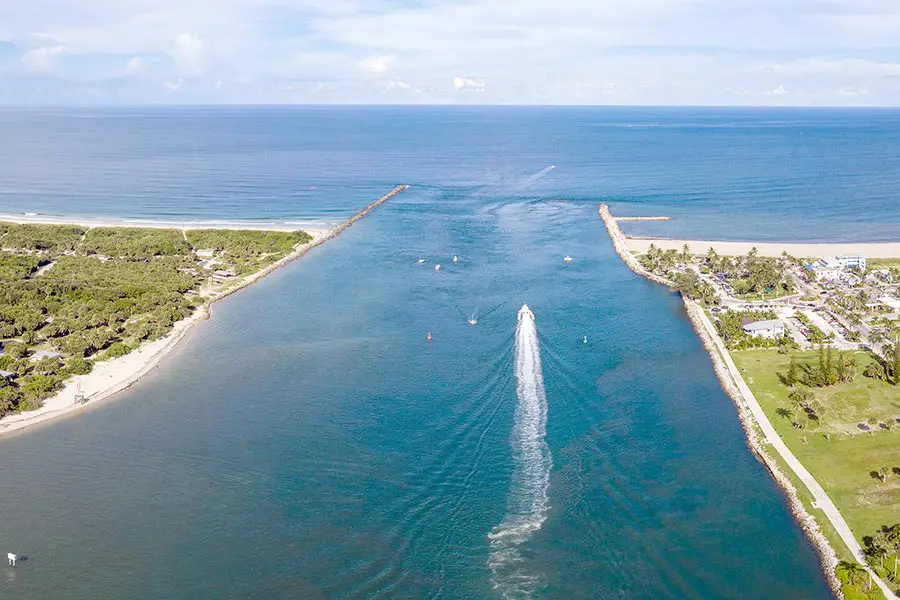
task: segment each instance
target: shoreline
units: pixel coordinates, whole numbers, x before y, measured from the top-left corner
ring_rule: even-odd
[[[128,354],[118,358],[97,363],[90,374],[75,376],[66,381],[62,390],[44,401],[40,409],[17,414],[0,419],[0,438],[15,433],[19,433],[32,426],[89,409],[111,399],[136,384],[162,361],[198,322],[209,319],[211,304],[243,289],[275,271],[302,257],[311,250],[334,238],[380,205],[407,189],[409,185],[400,185],[371,203],[335,228],[328,230],[303,230],[313,236],[313,241],[295,247],[293,251],[275,262],[242,278],[227,289],[211,297],[190,316],[175,323],[171,331],[160,339],[145,343]],[[85,400],[80,404],[74,404],[79,385]]]
[[[747,242],[693,240],[634,236],[629,236],[622,233],[623,242],[628,250],[646,253],[651,243],[662,250],[673,250],[681,251],[686,244],[692,254],[706,254],[711,247],[720,256],[746,255],[751,248],[756,248],[758,256],[779,257],[785,252],[794,257],[819,257],[862,254],[868,258],[879,258],[883,259],[900,258],[900,242],[825,243]],[[617,222],[624,219],[610,216]]]
[[[793,483],[764,448],[764,444],[770,443],[753,413],[747,398],[743,394],[734,373],[728,367],[720,349],[725,347],[714,328],[707,330],[701,307],[691,300],[681,295],[689,320],[708,353],[720,385],[736,407],[741,425],[745,433],[748,448],[767,469],[778,486],[783,491],[792,514],[818,553],[826,580],[833,593],[839,598],[844,597],[835,569],[838,561],[836,552],[822,532],[818,523],[803,504]],[[646,270],[632,253],[628,240],[609,211],[608,206],[603,203],[598,211],[605,224],[615,251],[633,272],[651,281],[673,288],[672,282]],[[868,569],[868,567],[851,546],[850,553]],[[888,599],[894,595],[885,593]]]
[[[312,235],[316,232],[324,234],[340,224],[330,226],[319,221],[292,220],[288,221],[249,221],[233,220],[187,221],[143,220],[139,218],[123,219],[115,219],[107,217],[100,217],[96,219],[56,217],[42,215],[0,214],[0,222],[11,223],[22,225],[71,225],[89,228],[127,228],[193,230],[204,229],[216,229],[291,232],[301,229]]]

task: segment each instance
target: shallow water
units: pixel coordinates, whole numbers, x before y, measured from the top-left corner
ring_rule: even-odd
[[[27,203],[42,212],[160,218],[202,213],[210,218],[251,218],[254,208],[283,217],[324,219],[349,213],[401,181],[415,184],[329,244],[213,307],[213,319],[198,326],[158,370],[121,398],[70,418],[0,441],[0,546],[28,556],[18,569],[0,571],[0,597],[21,599],[296,598],[829,598],[816,556],[787,511],[782,495],[747,448],[739,422],[674,294],[634,276],[614,254],[595,208],[598,198],[617,198],[617,210],[657,211],[654,187],[639,201],[640,171],[675,172],[663,159],[622,150],[621,137],[635,130],[665,146],[672,127],[597,126],[605,114],[539,110],[370,109],[336,109],[310,116],[306,111],[249,109],[169,113],[155,109],[143,117],[119,113],[114,121],[61,114],[0,115],[21,136],[39,126],[90,137],[96,147],[121,146],[120,163],[140,162],[168,143],[175,155],[190,143],[205,151],[249,139],[217,189],[178,170],[157,175],[179,202],[137,184],[129,205],[112,203],[114,168],[94,180],[77,168],[61,167],[61,179],[87,181],[92,193],[76,198],[35,174],[1,167],[0,180],[35,178]],[[539,509],[541,523],[516,543],[514,573],[492,571],[492,537],[524,507]],[[301,183],[330,181],[347,194],[279,199],[276,183],[260,174],[262,191],[241,196],[225,191],[256,165],[261,173]],[[517,312],[525,302],[535,313],[535,331],[519,336],[519,351],[538,352],[543,395],[517,356]],[[635,199],[605,193],[604,156],[631,164]],[[669,213],[697,215],[678,232],[714,233],[711,213],[685,199],[660,202]],[[729,195],[721,178],[706,183],[730,214],[716,217],[723,228],[735,214],[751,220],[757,208]],[[784,209],[767,236],[786,235],[792,218],[800,238],[821,231]],[[289,177],[277,140],[313,158]],[[148,118],[174,138],[151,137],[139,153],[134,147]],[[313,135],[326,125],[353,130],[343,144]],[[704,181],[712,165],[681,166],[684,180]],[[546,422],[524,438],[522,417],[544,411]],[[841,215],[845,207],[813,193],[824,215]],[[889,214],[874,191],[859,194],[875,214]],[[539,462],[523,462],[522,443],[539,441]],[[761,127],[723,127],[733,139],[757,135]],[[5,185],[0,211],[21,210]],[[832,162],[825,143],[809,160]],[[138,183],[152,175],[135,164],[130,174]],[[214,156],[205,156],[205,169],[225,171]],[[696,126],[699,145],[721,143],[704,137],[705,126]],[[852,123],[845,136],[864,136],[866,129]],[[99,160],[88,145],[83,165]],[[40,167],[26,152],[20,164]],[[228,119],[226,135],[212,125]],[[317,156],[323,146],[333,147],[334,155]],[[890,139],[897,129],[870,134]],[[558,168],[532,179],[551,163]]]

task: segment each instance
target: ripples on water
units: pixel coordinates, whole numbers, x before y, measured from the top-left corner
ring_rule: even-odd
[[[0,212],[37,211],[151,218],[198,216],[213,219],[327,219],[349,214],[401,181],[415,184],[327,246],[219,304],[164,366],[119,400],[22,436],[2,440],[0,542],[32,557],[0,587],[0,598],[87,600],[369,598],[664,598],[820,600],[829,597],[815,555],[791,519],[773,482],[748,451],[734,408],[721,389],[676,296],[631,274],[611,250],[595,204],[607,198],[636,211],[678,211],[693,218],[669,223],[679,231],[730,231],[771,224],[765,235],[829,230],[807,215],[845,216],[847,189],[858,205],[889,225],[896,216],[879,191],[898,174],[884,148],[896,148],[896,119],[884,117],[881,129],[859,128],[859,116],[811,127],[807,112],[775,128],[772,115],[728,114],[720,127],[711,116],[542,109],[348,109],[241,109],[79,113],[0,113],[2,139],[23,142],[0,144]],[[528,321],[514,327],[523,302],[538,316],[540,333]],[[840,194],[809,172],[832,171]],[[873,174],[871,187],[862,186],[853,169]],[[626,127],[639,122],[668,122],[668,126]],[[476,327],[465,321],[474,310],[481,314]],[[779,216],[758,217],[762,206]]]
[[[548,504],[547,494],[552,466],[550,450],[545,440],[548,407],[544,386],[537,332],[533,314],[526,305],[519,310],[516,334],[516,357],[515,364],[518,403],[516,407],[511,442],[513,458],[515,464],[507,501],[507,511],[503,521],[489,533],[490,553],[488,561],[494,587],[506,598],[532,598],[541,583],[540,575],[523,570],[520,547],[530,539],[547,518]]]

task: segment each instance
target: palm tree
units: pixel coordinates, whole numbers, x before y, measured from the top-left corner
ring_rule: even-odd
[[[840,561],[836,567],[836,571],[839,575],[843,573],[847,581],[852,586],[857,586],[863,583],[867,570],[857,563],[849,561]]]

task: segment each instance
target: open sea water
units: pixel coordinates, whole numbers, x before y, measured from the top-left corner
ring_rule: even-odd
[[[789,514],[782,494],[749,451],[732,403],[723,392],[675,294],[632,275],[613,252],[596,208],[604,200],[619,214],[668,214],[672,222],[629,224],[628,231],[655,235],[768,240],[897,240],[896,182],[900,177],[900,111],[570,108],[245,108],[0,110],[0,211],[98,219],[339,221],[401,182],[412,186],[329,244],[213,307],[212,319],[197,326],[160,367],[117,400],[0,441],[0,549],[28,557],[15,569],[0,567],[0,598],[86,600],[380,598],[572,598],[829,599],[816,554]]]

